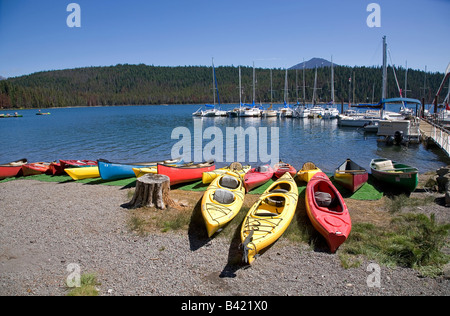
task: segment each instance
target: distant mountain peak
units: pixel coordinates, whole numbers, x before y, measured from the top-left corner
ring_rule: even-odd
[[[321,58],[313,58],[308,61],[305,61],[305,68],[307,69],[311,69],[325,67],[331,67],[331,62],[325,59]],[[304,63],[302,62],[298,64],[289,68],[290,70],[299,69],[303,69]]]

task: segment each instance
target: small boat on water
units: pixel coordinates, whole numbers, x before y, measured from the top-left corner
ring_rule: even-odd
[[[310,180],[316,173],[321,172],[322,172],[314,163],[310,162],[305,162],[307,163],[304,163],[301,169],[301,170],[298,171],[297,176],[298,179],[305,182],[309,182]]]
[[[335,170],[334,177],[335,181],[353,193],[363,186],[368,180],[368,173],[366,169],[360,166],[356,163],[350,159],[348,159],[343,163]]]
[[[246,191],[246,192],[250,192],[251,190],[264,184],[270,180],[273,176],[274,174],[274,170],[269,166],[271,165],[264,165],[252,169],[245,174],[244,180],[244,184]]]
[[[293,178],[297,172],[295,168],[291,165],[287,163],[285,163],[280,160],[280,162],[274,165],[274,174],[278,179],[286,173],[290,173],[290,174]]]
[[[215,170],[215,162],[212,160],[201,163],[185,166],[175,166],[167,164],[157,164],[157,173],[165,175],[170,178],[170,184],[173,185],[187,182],[191,182],[196,181],[202,179],[202,174],[205,172],[209,172]]]
[[[0,118],[20,118],[24,116],[22,115],[21,115],[16,112],[17,113],[11,114],[0,114]]]
[[[234,162],[228,166],[208,172],[204,172],[202,176],[202,183],[204,184],[208,184],[212,182],[215,178],[230,171],[236,173],[240,176],[242,177],[251,169],[251,165],[241,166],[243,165],[237,162]]]
[[[325,174],[320,172],[315,174],[307,184],[306,193],[306,203],[307,213],[314,227],[326,240],[332,253],[334,253],[338,248],[348,237],[350,233],[352,225],[348,209],[340,193]]]
[[[251,207],[244,220],[241,230],[241,239],[244,252],[243,259],[247,264],[252,264],[260,251],[272,244],[280,237],[288,227],[292,220],[297,206],[298,196],[298,188],[293,178],[289,173],[285,173],[282,177],[275,182],[262,194],[257,202]]]
[[[177,158],[179,159],[161,161],[157,162],[151,162],[129,163],[117,163],[102,159],[98,159],[98,167],[100,175],[103,180],[115,180],[128,178],[135,177],[135,172],[134,174],[133,168],[144,168],[148,167],[155,166],[159,163],[171,164],[175,164],[182,163],[182,158]]]
[[[38,115],[49,115],[52,113],[48,112],[41,112],[41,110],[40,110],[35,114]]]
[[[50,163],[46,162],[36,162],[34,163],[29,163],[22,165],[22,171],[24,176],[28,176],[48,173],[50,168]]]
[[[388,189],[404,191],[411,192],[415,191],[418,184],[418,169],[414,167],[387,159],[383,158],[378,159],[373,159],[370,164],[371,170],[372,175],[381,183]]]
[[[91,166],[93,167],[73,168],[67,168],[63,170],[74,180],[78,180],[95,178],[99,178],[100,176],[99,170],[98,166]]]
[[[27,163],[27,159],[24,159],[26,158],[11,162],[8,163],[0,164],[0,180],[11,177],[15,177],[23,175],[22,174],[22,166]]]
[[[204,219],[209,237],[212,237],[215,233],[219,231],[235,217],[239,212],[243,204],[245,194],[245,190],[242,179],[238,174],[231,172],[227,172],[227,173],[220,175],[213,180],[204,194],[202,200],[201,212]]]

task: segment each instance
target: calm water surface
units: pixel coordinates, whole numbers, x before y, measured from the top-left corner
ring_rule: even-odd
[[[194,142],[194,122],[201,123],[203,130],[211,126],[217,126],[226,136],[226,127],[270,127],[279,127],[279,148],[280,158],[298,168],[306,161],[311,161],[327,172],[331,172],[347,158],[351,158],[362,166],[367,168],[372,158],[384,157],[416,166],[422,172],[433,170],[450,163],[450,159],[438,150],[427,150],[421,145],[388,147],[377,142],[376,134],[365,134],[354,128],[341,128],[337,126],[337,120],[260,118],[194,118],[190,115],[198,109],[200,105],[172,105],[168,106],[133,106],[78,108],[50,109],[51,116],[36,116],[37,110],[24,110],[18,111],[24,118],[0,119],[1,150],[0,155],[0,163],[26,158],[30,161],[51,161],[61,159],[90,159],[95,160],[99,158],[122,162],[151,161],[169,158],[173,147],[180,139],[171,139],[173,129],[177,127],[186,127],[192,132],[192,147]],[[227,144],[224,138],[224,161],[226,157],[226,147],[234,144]],[[248,142],[245,147],[246,153],[246,163],[249,159]],[[12,113],[15,111],[0,111],[0,114]],[[203,147],[212,141],[204,139]],[[231,109],[235,106],[227,105],[224,110]],[[218,162],[219,167],[227,164]],[[269,142],[268,155],[271,147]]]

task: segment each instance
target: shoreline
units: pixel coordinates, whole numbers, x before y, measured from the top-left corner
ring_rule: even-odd
[[[131,212],[121,206],[130,200],[129,193],[131,189],[100,185],[84,184],[73,182],[49,183],[23,179],[0,183],[0,200],[2,205],[0,215],[0,295],[65,295],[69,292],[64,282],[69,274],[66,267],[71,263],[79,264],[82,273],[95,273],[100,283],[97,287],[100,295],[117,295],[186,296],[212,295],[241,296],[254,295],[254,289],[267,296],[295,295],[420,295],[443,296],[450,295],[450,281],[442,276],[435,278],[421,277],[417,271],[409,268],[381,266],[381,286],[373,288],[367,286],[367,267],[372,262],[365,259],[359,267],[343,269],[338,254],[333,254],[282,238],[260,256],[252,266],[247,268],[235,263],[235,257],[239,256],[238,241],[220,235],[208,240],[195,227],[184,230],[163,232],[159,230],[140,236],[129,230],[128,225]],[[348,200],[353,222],[364,221],[367,205],[373,205],[372,221],[383,220],[379,202],[353,201]],[[201,192],[173,190],[171,194],[185,205],[180,211],[190,214],[190,227],[194,217],[191,203],[198,203]],[[447,217],[443,217],[444,222],[449,222]],[[149,217],[155,211],[149,210]]]

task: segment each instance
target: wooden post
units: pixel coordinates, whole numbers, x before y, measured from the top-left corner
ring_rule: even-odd
[[[170,179],[168,176],[156,174],[147,174],[137,179],[136,184],[136,189],[134,195],[132,199],[127,205],[128,208],[153,207],[164,210],[168,206],[173,206],[174,203],[170,197]]]

